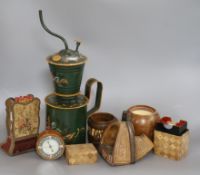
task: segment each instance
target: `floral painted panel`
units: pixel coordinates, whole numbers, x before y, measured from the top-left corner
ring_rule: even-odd
[[[14,107],[13,112],[14,110],[14,130],[15,138],[18,138],[27,136],[35,134],[37,134],[39,125],[39,107],[40,103],[39,100],[34,100],[34,101],[28,104],[15,104]]]

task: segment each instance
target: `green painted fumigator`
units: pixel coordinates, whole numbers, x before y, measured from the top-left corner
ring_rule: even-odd
[[[79,53],[78,49],[81,43],[77,41],[75,50],[69,49],[66,40],[61,36],[55,33],[48,29],[46,25],[44,24],[42,12],[43,11],[39,10],[39,16],[41,24],[45,31],[54,36],[62,40],[64,44],[65,48],[57,53],[50,56],[47,59],[53,77],[55,89],[55,92],[49,95],[45,98],[46,106],[46,128],[53,129],[58,131],[62,134],[66,144],[86,143],[86,125],[88,116],[98,110],[100,106],[103,86],[101,82],[93,78],[89,79],[86,84],[85,91],[85,95],[80,93],[80,89],[83,73],[84,67],[87,57]],[[97,84],[96,98],[94,106],[88,112],[87,106],[90,96],[91,89],[93,84]]]

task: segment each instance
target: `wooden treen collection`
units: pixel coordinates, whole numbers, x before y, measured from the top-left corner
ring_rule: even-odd
[[[30,95],[6,99],[6,112],[7,140],[0,146],[7,154],[12,156],[29,151],[35,150],[38,155],[45,160],[56,160],[65,154],[68,164],[72,165],[76,164],[95,163],[98,159],[98,154],[100,154],[104,160],[113,166],[121,165],[132,164],[141,159],[154,149],[154,153],[160,156],[176,160],[180,160],[187,155],[189,146],[189,132],[186,121],[182,120],[176,123],[171,118],[166,116],[161,118],[157,110],[152,107],[144,105],[139,105],[133,106],[124,111],[122,117],[121,121],[112,114],[105,112],[95,112],[100,108],[103,86],[101,82],[93,78],[89,79],[86,84],[84,96],[80,91],[80,89],[85,62],[88,59],[78,51],[80,44],[79,40],[76,43],[76,48],[73,50],[68,48],[68,44],[64,38],[48,29],[43,20],[42,12],[40,9],[39,14],[42,27],[50,34],[62,40],[64,44],[65,48],[57,53],[52,55],[47,58],[51,73],[53,77],[55,92],[47,96],[45,100],[46,104],[46,128],[44,132],[39,133],[40,119],[39,113],[40,109],[40,102],[39,98]],[[91,109],[87,110],[87,105],[91,95],[91,88],[95,83],[97,86],[95,105]],[[89,144],[87,143],[86,136],[88,135]]]

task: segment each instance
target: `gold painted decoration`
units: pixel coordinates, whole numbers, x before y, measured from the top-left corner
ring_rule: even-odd
[[[74,141],[80,134],[81,132],[85,132],[85,128],[77,128],[76,132],[68,133],[68,134],[64,136],[64,140],[68,143],[70,143]]]
[[[61,56],[57,54],[58,55],[54,55],[52,58],[53,61],[57,62],[61,60]]]
[[[59,103],[58,100],[58,98],[72,97],[70,96],[65,96],[57,95],[57,93],[53,93],[49,95],[45,98],[45,101],[46,105],[47,105],[53,108],[58,109],[62,109],[66,110],[71,109],[77,109],[83,107],[87,105],[89,101],[87,97],[82,95],[79,93],[74,95],[74,99],[70,100],[68,100],[68,104],[63,103]]]

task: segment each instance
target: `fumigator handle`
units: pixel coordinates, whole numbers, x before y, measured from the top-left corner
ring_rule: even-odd
[[[43,15],[42,10],[39,10],[39,17],[41,25],[45,31],[51,35],[52,35],[60,39],[60,41],[61,39],[64,44],[65,48],[65,50],[68,50],[68,45],[66,39],[60,35],[56,34],[56,33],[51,31],[45,24],[43,19]]]
[[[100,108],[102,96],[103,86],[101,82],[93,78],[92,78],[88,80],[85,87],[85,96],[89,99],[90,99],[92,86],[95,84],[97,84],[97,88],[95,102],[94,107],[91,108],[87,113],[88,115],[86,116],[88,116],[95,112]]]

